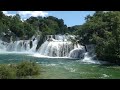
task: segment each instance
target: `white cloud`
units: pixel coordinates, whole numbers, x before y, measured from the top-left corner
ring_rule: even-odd
[[[42,11],[10,11],[12,12],[8,11],[3,11],[4,14],[8,16],[13,16],[17,14],[19,14],[21,16],[21,20],[23,20],[23,21],[32,16],[37,17],[38,16],[42,16],[43,17],[48,16],[48,12]]]
[[[5,15],[9,16],[13,16],[17,14],[13,14],[12,12],[12,14],[7,11],[2,11]]]
[[[48,15],[48,13],[44,11],[18,11],[17,13],[24,18],[27,17],[34,16],[35,17],[40,16],[44,17]]]

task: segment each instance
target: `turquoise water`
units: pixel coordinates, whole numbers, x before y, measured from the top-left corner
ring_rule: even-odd
[[[1,64],[5,63],[7,64],[12,63],[16,63],[26,60],[30,60],[35,62],[41,65],[41,75],[35,78],[46,79],[110,79],[108,78],[113,79],[120,79],[120,67],[118,66],[108,66],[100,64],[96,64],[90,63],[81,62],[81,60],[70,59],[66,58],[45,58],[35,57],[31,54],[13,53],[0,53],[0,62]]]

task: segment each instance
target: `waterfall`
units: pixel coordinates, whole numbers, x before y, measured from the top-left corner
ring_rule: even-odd
[[[45,40],[43,44],[42,42],[42,45],[36,50],[38,43],[38,42],[40,39],[40,37],[33,36],[30,40],[24,40],[12,41],[12,39],[10,43],[5,42],[1,40],[0,41],[0,51],[15,52],[13,51],[18,52],[23,52],[32,53],[36,53],[40,55],[54,57],[64,57],[77,58],[81,58],[84,54],[85,53],[84,50],[84,46],[79,45],[78,43],[74,45],[69,39],[70,37],[75,39],[75,35],[47,35],[44,40]]]
[[[101,62],[97,60],[92,59],[95,57],[90,55],[89,56],[89,52],[86,52],[84,58],[83,60],[82,58],[82,62],[88,63],[92,64],[90,63],[95,64],[105,63],[107,62]]]
[[[68,41],[64,42],[60,40],[51,39],[53,40],[51,41],[46,41],[43,43],[38,51],[41,55],[49,56],[56,57],[68,57],[69,53],[73,48],[71,47],[73,47],[71,42]]]
[[[0,52],[5,51],[6,51],[6,49],[7,43],[0,40]]]
[[[84,46],[79,46],[79,47],[74,49],[70,51],[69,57],[72,58],[76,58],[83,59],[84,58],[85,50]]]
[[[12,42],[7,46],[6,50],[7,48],[7,51],[14,51],[23,52],[28,50],[30,46],[29,45],[29,41],[25,40],[21,40],[19,41]]]
[[[0,50],[2,51],[15,52],[13,51],[18,52],[35,52],[36,50],[37,45],[38,41],[38,39],[34,37],[35,38],[31,37],[33,38],[29,40],[24,40],[12,41],[9,43],[5,42],[1,40],[0,41]]]

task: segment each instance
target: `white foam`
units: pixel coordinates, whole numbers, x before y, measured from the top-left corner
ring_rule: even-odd
[[[42,55],[38,53],[29,55],[27,56],[31,56],[41,58],[68,58],[69,60],[69,57],[54,57]]]
[[[100,64],[100,62],[98,61],[93,60],[92,57],[91,58],[88,54],[88,52],[86,52],[83,60],[81,61],[89,64]]]

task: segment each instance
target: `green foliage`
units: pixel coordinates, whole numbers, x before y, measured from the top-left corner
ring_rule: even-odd
[[[68,27],[68,32],[69,34],[78,35],[79,32],[80,34],[81,29],[81,25],[74,25],[76,26]]]
[[[30,62],[24,61],[26,62],[23,62],[19,64],[18,63],[16,75],[19,77],[25,76],[29,76],[36,75],[40,74],[40,70],[39,65],[38,65],[34,62]]]
[[[99,11],[95,12],[93,16],[88,15],[85,19],[86,19],[86,21],[82,26],[81,24],[81,29],[78,29],[77,31],[82,38],[81,42],[85,44],[95,44],[96,46],[96,53],[98,58],[102,60],[110,61],[111,62],[118,63],[120,62],[119,58],[120,54],[120,12],[118,11],[110,11],[108,12]]]
[[[39,31],[41,31],[43,35],[49,35],[54,34],[52,35],[57,34],[65,34],[67,31],[67,27],[68,26],[64,25],[64,23],[62,19],[58,19],[58,18],[51,16],[49,16],[44,18],[40,17],[30,17],[30,18],[26,20],[26,22],[32,25],[37,27],[38,29],[39,27]]]
[[[40,66],[34,62],[25,61],[17,64],[9,64],[11,65],[5,64],[1,64],[0,67],[0,79],[12,79],[23,78],[29,76],[39,75],[40,73]]]
[[[14,79],[16,75],[15,70],[14,68],[10,68],[10,66],[6,65],[0,65],[0,79]]]
[[[20,39],[30,39],[33,35],[37,35],[39,34],[44,36],[47,35],[54,34],[52,35],[59,34],[64,34],[69,31],[68,30],[68,29],[66,25],[65,25],[63,20],[52,16],[44,17],[44,18],[39,16],[37,17],[31,17],[26,20],[22,21],[20,16],[21,15],[17,14],[14,16],[7,16],[2,13],[4,12],[0,12],[0,35],[1,37],[3,32],[6,33],[7,33],[9,29],[13,34],[8,37],[10,38],[14,33],[14,36],[19,38]],[[7,41],[9,41],[8,39]]]
[[[0,20],[0,35],[5,32],[7,32],[8,28],[6,25],[4,25]]]

